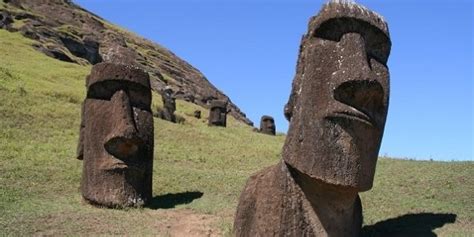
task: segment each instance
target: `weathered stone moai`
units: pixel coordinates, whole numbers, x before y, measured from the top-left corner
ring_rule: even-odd
[[[162,95],[163,109],[160,116],[163,119],[171,122],[176,123],[176,117],[174,113],[176,110],[176,100],[173,96],[173,92],[171,88],[167,87],[163,91]]]
[[[263,116],[262,117],[260,123],[260,128],[259,132],[264,134],[271,135],[275,135],[276,133],[276,128],[275,123],[273,117],[265,115]]]
[[[195,110],[194,113],[194,117],[198,119],[202,118],[201,117],[201,110]]]
[[[234,224],[234,234],[238,236],[358,236],[362,225],[362,208],[358,193],[371,189],[379,150],[386,120],[389,98],[389,74],[387,62],[391,47],[387,24],[381,16],[359,5],[345,1],[333,1],[324,5],[319,14],[310,20],[308,32],[303,36],[297,67],[297,71],[288,103],[285,107],[285,115],[290,121],[289,131],[284,145],[281,163],[258,172],[249,179],[240,197]]]
[[[227,103],[226,101],[216,100],[212,100],[210,104],[210,110],[208,124],[210,126],[219,126],[226,127],[227,113],[229,112],[227,109]]]
[[[113,207],[121,207],[142,206],[152,198],[153,143],[153,119],[151,111],[151,95],[149,75],[145,72],[137,68],[124,65],[107,63],[101,63],[94,66],[86,81],[87,91],[87,96],[83,103],[80,136],[77,155],[78,159],[83,160],[83,168],[81,188],[83,198],[90,203],[102,206]]]

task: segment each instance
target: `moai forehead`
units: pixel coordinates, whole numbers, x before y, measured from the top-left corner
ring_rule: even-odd
[[[125,83],[129,82],[138,84],[144,87],[144,90],[150,89],[150,82],[148,73],[134,66],[117,64],[103,62],[95,65],[92,69],[91,74],[87,78],[86,85],[89,90],[93,85],[97,83],[113,81],[116,82],[121,82]]]
[[[330,25],[335,22],[340,23],[344,23],[344,21],[355,21],[353,20],[364,22],[371,25],[377,29],[381,31],[389,38],[389,33],[388,26],[384,18],[380,15],[352,1],[331,1],[325,4],[318,14],[310,19],[309,27],[309,32],[311,33],[317,30],[328,26],[332,28],[333,31],[343,30],[347,27],[353,30],[357,30],[358,25],[352,24],[347,24],[345,25],[341,24],[336,27],[332,27]],[[365,30],[371,30],[369,29],[362,29]]]
[[[263,115],[261,118],[262,123],[264,121],[269,121],[274,122],[274,118],[270,116],[266,115]]]
[[[364,7],[348,1],[332,1],[325,4],[317,16],[311,18],[308,30],[302,39],[295,78],[289,100],[285,108],[285,116],[291,121],[282,156],[287,164],[312,177],[333,184],[355,188],[361,191],[367,190],[371,188],[378,153],[387,115],[389,92],[389,76],[387,61],[391,46],[387,25],[382,17]]]
[[[226,109],[227,107],[227,103],[226,101],[218,100],[213,100],[212,102],[211,100],[210,107],[212,109],[218,108],[222,109]]]

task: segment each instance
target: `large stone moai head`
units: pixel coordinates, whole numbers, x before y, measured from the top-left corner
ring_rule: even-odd
[[[83,104],[80,142],[78,149],[78,158],[84,161],[81,188],[83,197],[89,202],[94,204],[111,207],[141,206],[151,199],[152,191],[153,145],[153,119],[150,107],[151,103],[151,94],[149,77],[147,73],[137,68],[124,65],[107,63],[100,63],[93,67],[91,73],[87,78],[87,96]]]
[[[265,115],[261,117],[260,126],[260,130],[258,130],[262,133],[270,135],[275,135],[276,133],[276,128],[274,120],[274,118],[270,116]]]
[[[382,17],[365,8],[349,2],[334,1],[325,5],[318,15],[310,20],[308,31],[302,40],[296,75],[289,101],[285,108],[285,115],[290,121],[289,132],[284,146],[283,157],[286,163],[311,177],[328,183],[363,191],[370,189],[372,185],[378,153],[384,129],[389,101],[389,72],[387,64],[391,46],[387,24]]]
[[[216,100],[212,100],[210,106],[210,110],[208,124],[210,126],[219,126],[226,127],[227,113],[227,103],[226,101]]]

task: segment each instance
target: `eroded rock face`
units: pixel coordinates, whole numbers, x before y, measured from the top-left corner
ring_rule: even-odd
[[[219,126],[226,127],[227,113],[228,113],[227,108],[227,101],[213,100],[210,104],[210,110],[208,124],[210,126]]]
[[[149,78],[148,74],[137,68],[124,65],[107,63],[101,63],[94,66],[87,80],[87,96],[83,103],[82,118],[78,151],[78,159],[83,160],[83,170],[81,188],[84,199],[93,204],[110,207],[120,207],[141,206],[151,199],[152,191],[153,145],[153,120],[150,107],[151,103],[151,94]]]
[[[8,29],[8,28],[11,23],[13,23],[13,19],[12,18],[8,12],[0,11],[0,29]]]
[[[238,236],[358,236],[362,222],[362,213],[358,192],[369,190],[372,186],[376,163],[386,119],[389,97],[389,76],[387,61],[391,46],[387,24],[381,16],[359,5],[346,1],[333,1],[324,5],[319,14],[310,20],[308,31],[302,39],[296,73],[288,103],[285,107],[285,115],[290,121],[289,131],[283,148],[281,164],[266,169],[251,177],[241,195],[234,224],[234,232]]]
[[[276,133],[276,128],[274,118],[270,116],[265,115],[263,116],[262,117],[260,123],[260,130],[258,130],[262,133],[270,135],[275,135]]]

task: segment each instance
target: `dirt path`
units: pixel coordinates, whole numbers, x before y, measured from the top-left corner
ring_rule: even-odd
[[[219,229],[216,226],[217,222],[219,218],[215,216],[203,214],[199,214],[195,213],[190,210],[181,209],[183,210],[167,210],[161,211],[160,215],[163,219],[156,223],[158,228],[165,236],[180,237],[187,237],[191,236],[200,237],[213,237],[222,236]]]

